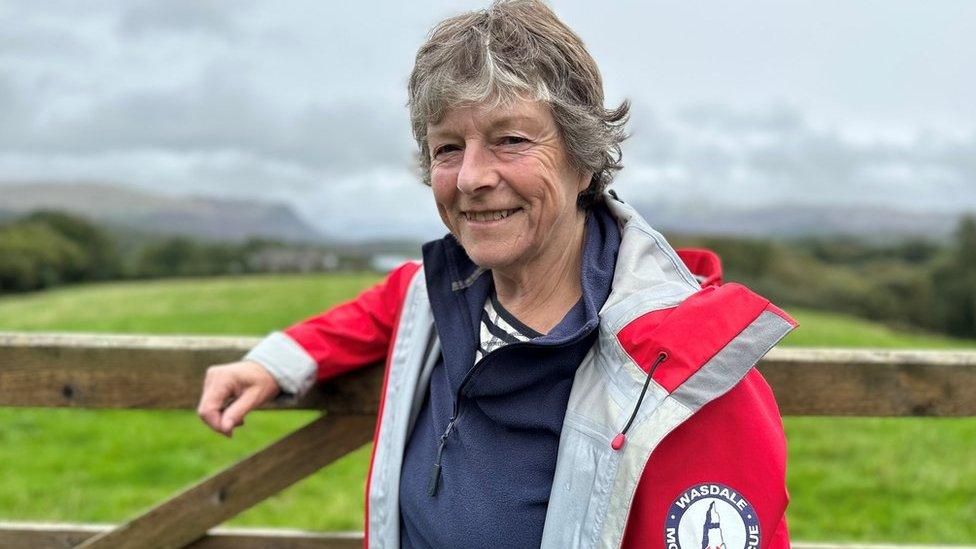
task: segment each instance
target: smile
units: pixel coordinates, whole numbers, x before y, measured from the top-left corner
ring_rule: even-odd
[[[492,210],[476,212],[472,211],[462,212],[462,216],[468,221],[487,222],[500,220],[508,217],[521,209],[522,208],[513,208],[515,209],[499,210]]]

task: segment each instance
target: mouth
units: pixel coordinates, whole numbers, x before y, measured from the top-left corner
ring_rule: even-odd
[[[461,212],[462,217],[469,222],[484,223],[490,223],[503,220],[509,217],[522,209],[523,208],[511,208],[513,209],[489,210],[476,211],[470,210]]]

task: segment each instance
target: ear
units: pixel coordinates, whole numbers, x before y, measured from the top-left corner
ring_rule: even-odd
[[[592,203],[593,199],[589,190],[592,180],[592,174],[583,174],[578,182],[577,197],[576,204],[578,209],[585,210]]]
[[[593,172],[581,172],[579,180],[577,182],[577,194],[584,192],[589,186],[592,180],[593,176]]]

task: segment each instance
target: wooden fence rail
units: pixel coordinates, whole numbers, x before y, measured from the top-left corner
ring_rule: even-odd
[[[382,369],[377,365],[321,385],[301,400],[276,399],[266,409],[316,409],[325,415],[243,460],[211,476],[123,524],[111,527],[0,523],[0,547],[165,547],[289,547],[344,548],[361,544],[361,537],[279,531],[207,533],[212,528],[371,440],[382,379]],[[237,360],[258,341],[253,338],[0,333],[0,406],[160,409],[195,409],[205,370],[210,365]],[[914,351],[785,348],[772,350],[758,366],[774,390],[783,415],[886,416],[976,416],[976,352]]]
[[[8,333],[0,332],[0,406],[169,409],[195,409],[206,366],[238,359],[258,341],[254,338],[96,335]],[[901,416],[976,416],[976,352],[839,349],[774,348],[758,365],[771,386],[784,415]],[[321,386],[300,402],[278,400],[265,407],[283,409],[316,409],[339,414],[376,414],[382,375],[380,367],[358,371]]]

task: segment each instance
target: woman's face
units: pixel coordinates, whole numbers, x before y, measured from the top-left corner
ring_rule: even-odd
[[[576,206],[576,197],[589,183],[589,174],[581,174],[570,163],[557,127],[547,106],[540,102],[521,101],[510,107],[489,109],[478,105],[460,106],[448,111],[440,122],[428,126],[428,139],[431,162],[431,184],[438,211],[444,223],[459,241],[471,259],[480,266],[494,269],[524,265],[558,254],[574,243],[575,224],[583,218]]]

